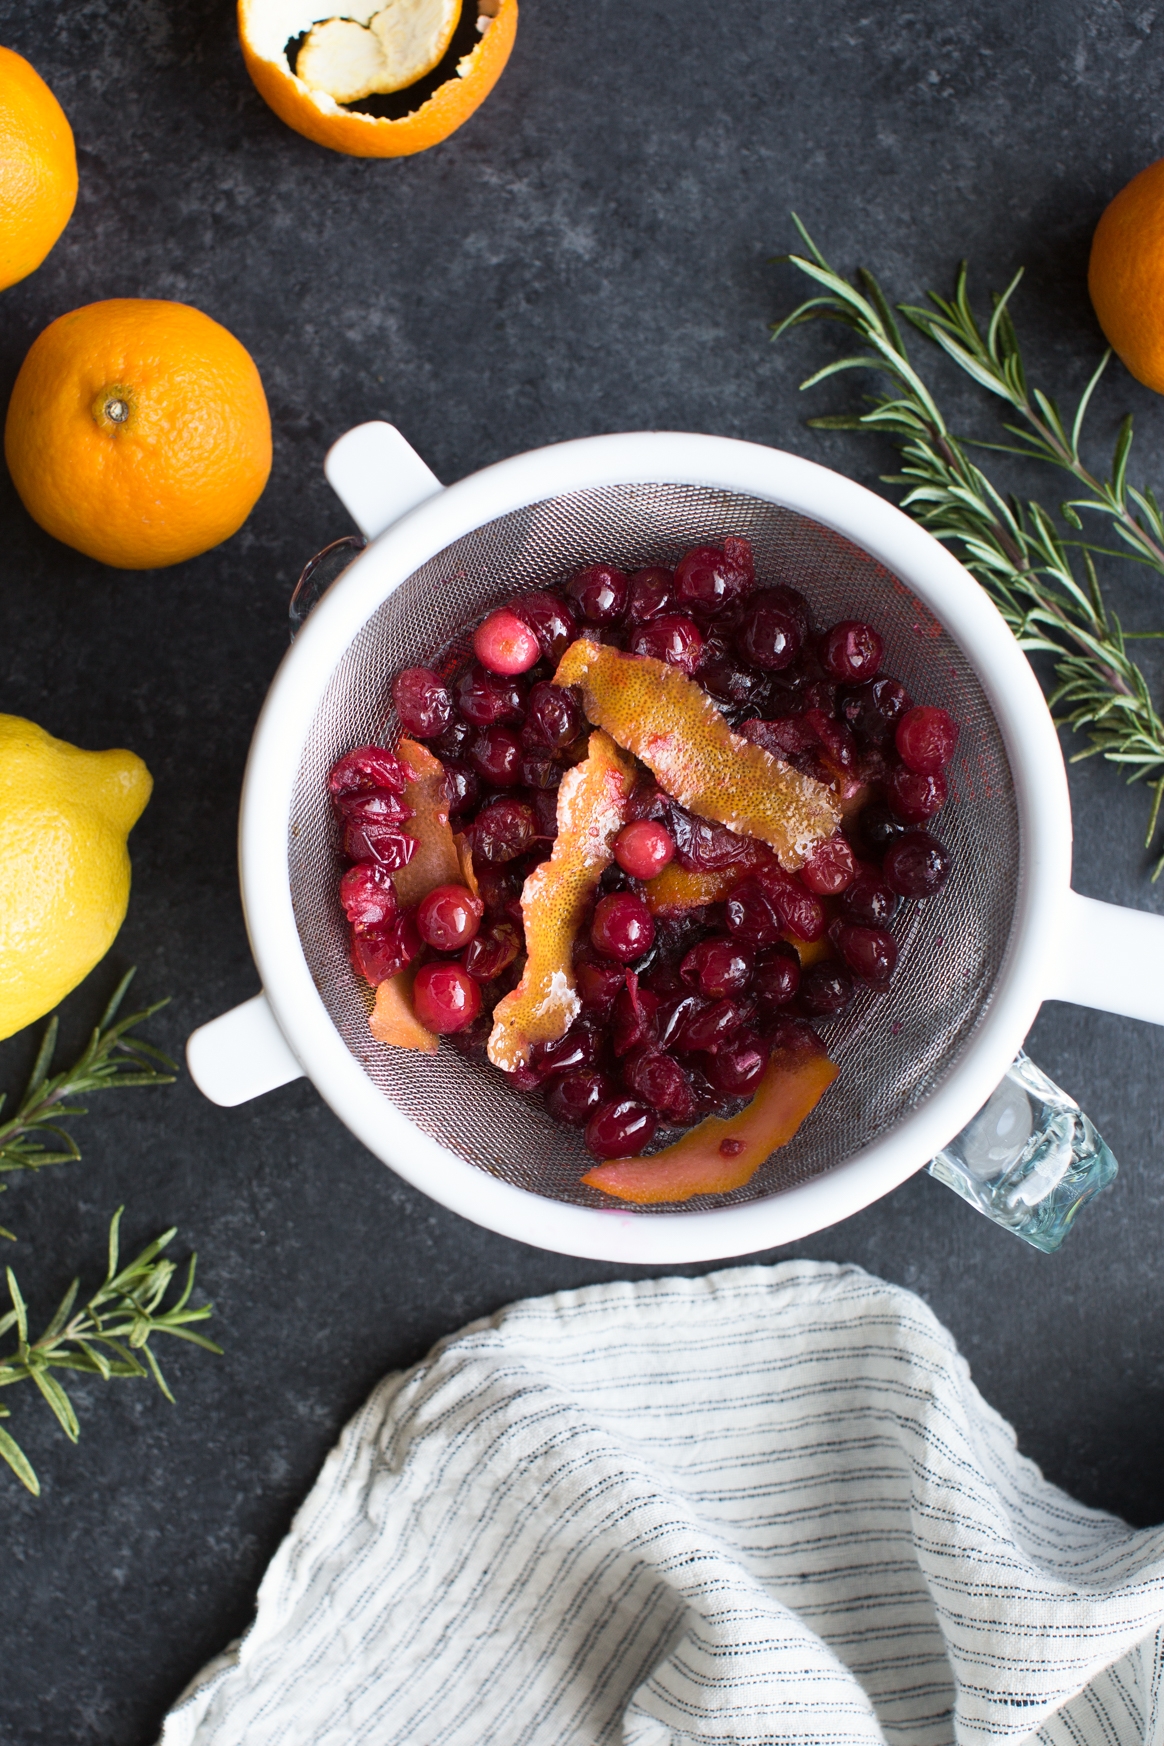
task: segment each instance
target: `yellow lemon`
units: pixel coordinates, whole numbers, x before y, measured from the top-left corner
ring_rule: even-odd
[[[0,1039],[6,1038],[51,1010],[106,955],[126,914],[130,884],[127,836],[149,800],[153,781],[143,761],[130,751],[86,752],[55,738],[30,721],[0,713]]]

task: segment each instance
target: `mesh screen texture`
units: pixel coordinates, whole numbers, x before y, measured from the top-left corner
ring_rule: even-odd
[[[610,1207],[610,1200],[579,1182],[591,1161],[578,1134],[550,1122],[536,1096],[515,1094],[495,1071],[466,1061],[445,1043],[434,1057],[378,1045],[367,1029],[371,994],[350,968],[326,778],[334,760],[358,743],[393,744],[400,733],[389,695],[392,678],[403,666],[427,663],[451,638],[519,591],[551,585],[588,563],[609,562],[625,568],[675,563],[686,547],[737,533],[752,541],[760,585],[787,584],[805,593],[820,624],[854,616],[875,623],[885,641],[884,669],[899,677],[916,700],[942,703],[963,727],[950,774],[950,802],[934,828],[952,852],[954,871],[939,900],[906,907],[895,929],[902,953],[888,994],[861,993],[846,1014],[821,1033],[841,1075],[791,1143],[773,1154],[748,1185],[729,1194],[686,1202],[692,1211],[761,1199],[834,1168],[889,1130],[951,1074],[987,1007],[1006,951],[1018,882],[1021,843],[1011,773],[997,724],[970,662],[925,606],[876,560],[837,533],[786,509],[743,495],[698,486],[660,483],[605,487],[557,497],[498,518],[449,545],[408,578],[367,620],[334,672],[306,736],[293,800],[288,845],[290,887],[302,946],[316,985],[336,1028],[371,1080],[419,1128],[480,1169],[532,1192],[575,1204]]]

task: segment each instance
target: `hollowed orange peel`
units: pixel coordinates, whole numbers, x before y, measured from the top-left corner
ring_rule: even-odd
[[[365,157],[391,157],[415,154],[447,138],[468,119],[489,94],[508,61],[516,33],[518,0],[462,0],[476,6],[479,41],[457,64],[454,73],[411,113],[397,120],[379,117],[342,107],[371,93],[401,90],[433,70],[445,54],[459,18],[461,0],[368,0],[339,16],[333,0],[238,0],[238,28],[245,65],[260,95],[287,125],[316,143],[347,154]],[[306,34],[294,72],[288,59],[288,45]]]
[[[671,664],[579,638],[561,656],[554,683],[579,686],[586,715],[649,768],[665,791],[683,806],[738,833],[769,843],[783,866],[792,872],[802,865],[817,842],[834,833],[840,821],[840,808],[831,790],[731,732],[717,708],[700,686]]]
[[[506,1072],[528,1062],[533,1043],[554,1041],[563,1035],[580,1010],[572,963],[573,947],[594,890],[612,858],[614,839],[621,827],[634,778],[633,769],[605,732],[591,733],[587,758],[565,774],[558,791],[557,816],[558,832],[550,858],[536,867],[524,883],[521,902],[528,957],[519,986],[498,1003],[488,1047],[489,1060]]]

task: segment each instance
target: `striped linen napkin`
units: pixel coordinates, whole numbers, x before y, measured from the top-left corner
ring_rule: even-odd
[[[1155,1746],[1164,1741],[1164,1528],[1138,1531],[1070,1500],[1017,1453],[1013,1431],[979,1396],[950,1337],[918,1298],[850,1267],[794,1262],[685,1278],[605,1285],[519,1303],[441,1343],[421,1365],[385,1380],[345,1430],[262,1582],[252,1629],[196,1679],[165,1723],[162,1746],[679,1746],[854,1746],[1036,1739],[1047,1746]]]

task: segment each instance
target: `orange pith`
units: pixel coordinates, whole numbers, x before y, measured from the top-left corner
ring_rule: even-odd
[[[1104,335],[1132,374],[1148,387],[1164,394],[1164,162],[1163,158],[1145,168],[1115,196],[1102,215],[1093,236],[1087,286]]]
[[[270,419],[259,373],[241,342],[210,317],[184,304],[157,300],[117,299],[88,305],[59,318],[41,333],[25,358],[12,393],[5,430],[5,454],[15,487],[30,514],[50,535],[104,563],[127,570],[179,563],[223,541],[242,525],[266,483],[271,463]]]
[[[508,61],[517,29],[518,0],[501,0],[475,48],[459,62],[457,71],[411,114],[397,120],[380,118],[343,108],[323,92],[314,91],[291,71],[285,52],[286,35],[281,42],[272,26],[273,0],[238,0],[238,25],[244,61],[256,89],[283,122],[315,143],[353,156],[394,157],[418,153],[446,139],[470,117],[492,90]],[[322,9],[322,19],[332,16]]]
[[[74,139],[69,123],[53,92],[24,58],[7,48],[0,48],[0,290],[20,281],[40,265],[64,230],[75,205],[78,184]]]

